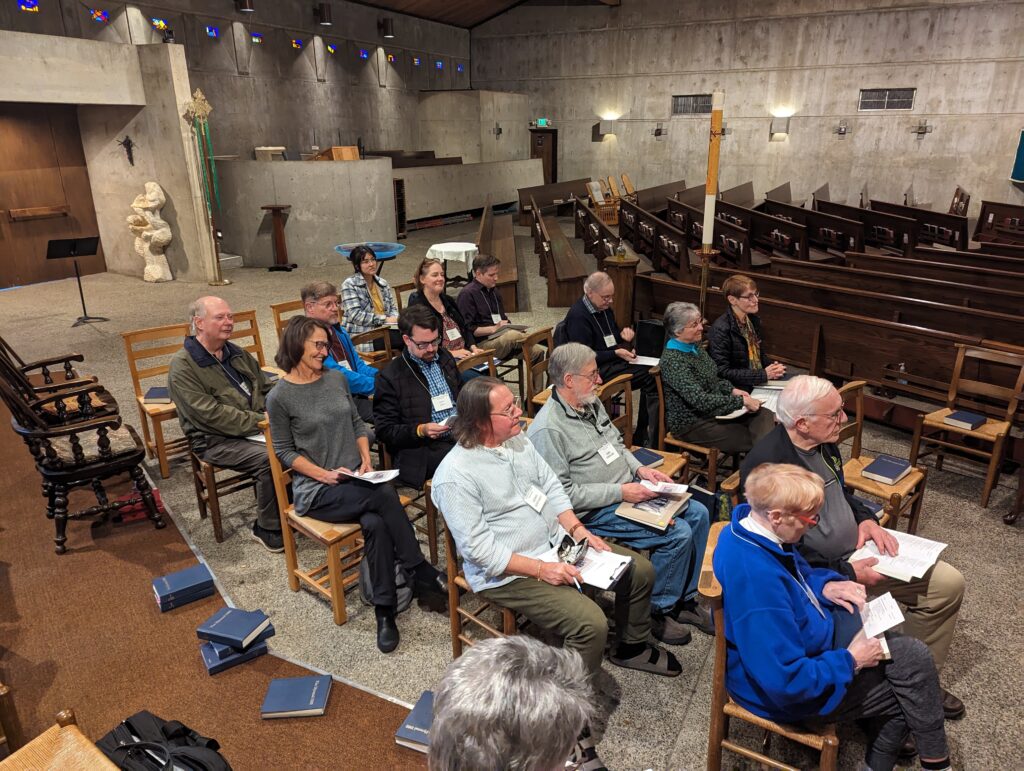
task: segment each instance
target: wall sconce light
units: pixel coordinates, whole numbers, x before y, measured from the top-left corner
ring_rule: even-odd
[[[916,134],[918,140],[922,140],[927,133],[933,133],[934,127],[927,123],[927,121],[921,121],[919,124],[911,128],[910,131]]]
[[[384,39],[395,39],[394,24],[394,20],[390,17],[384,17],[378,20],[378,30]]]
[[[652,135],[657,139],[655,140],[660,140],[664,136],[668,134],[668,128],[663,128],[663,124],[659,122],[656,126],[652,131]]]
[[[846,119],[841,119],[837,127],[833,129],[833,133],[837,134],[840,139],[844,139],[849,132],[848,123]]]
[[[790,117],[773,117],[770,124],[770,142],[782,142],[787,140],[790,132]]]
[[[330,3],[322,2],[313,7],[314,20],[321,26],[332,26],[332,9]]]
[[[618,120],[602,119],[598,123],[594,124],[592,132],[592,142],[601,142],[607,136],[616,134]]]
[[[253,0],[235,0],[236,11],[243,13],[254,13],[256,9],[255,9]]]

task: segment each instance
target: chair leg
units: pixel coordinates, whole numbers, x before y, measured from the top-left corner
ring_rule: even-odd
[[[154,420],[153,425],[155,439],[156,451],[161,477],[162,479],[166,479],[170,476],[168,459],[164,435],[162,428],[162,421]]]
[[[340,543],[335,543],[327,548],[328,572],[329,576],[331,601],[335,625],[343,625],[347,620],[347,615],[341,566]]]
[[[998,480],[1002,458],[1005,439],[1005,435],[1001,435],[997,439],[993,447],[986,475],[985,483],[982,495],[982,508],[988,508],[990,495],[993,488]]]
[[[153,522],[156,529],[161,529],[167,525],[163,520],[158,508],[149,483],[140,465],[135,465],[129,472],[146,508],[149,519]]]
[[[915,426],[909,458],[909,462],[911,466],[916,466],[919,454],[922,437],[924,416],[919,414],[916,420]]]
[[[46,514],[47,518],[52,520],[54,517],[54,487],[52,483],[48,481],[42,481],[42,494],[47,500]]]
[[[147,459],[154,457],[153,442],[150,430],[150,418],[147,413],[143,410],[141,405],[138,405],[139,416],[143,434],[143,442]]]
[[[55,482],[53,496],[53,507],[55,526],[55,553],[64,554],[67,550],[65,545],[67,540],[66,532],[68,517],[68,490],[66,485]]]
[[[711,492],[716,492],[717,486],[718,450],[712,447],[708,455],[708,484]]]
[[[825,737],[820,757],[820,763],[819,767],[820,771],[836,771],[838,763],[839,741],[837,737],[831,736]]]
[[[201,462],[196,456],[194,452],[189,452],[189,456],[192,472],[192,476],[200,515],[200,519],[206,519],[208,514],[203,473]]]
[[[209,463],[202,463],[203,479],[206,491],[206,497],[209,507],[211,520],[213,527],[216,542],[219,543],[223,542],[223,538],[221,514],[216,478],[216,469]]]
[[[436,508],[429,496],[425,496],[425,512],[427,523],[427,532],[429,556],[431,564],[436,565],[438,561],[438,525]]]

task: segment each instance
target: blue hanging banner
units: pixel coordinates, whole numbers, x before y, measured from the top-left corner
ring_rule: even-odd
[[[1016,152],[1014,166],[1010,176],[1011,181],[1017,183],[1024,183],[1024,130],[1022,130],[1020,135]]]

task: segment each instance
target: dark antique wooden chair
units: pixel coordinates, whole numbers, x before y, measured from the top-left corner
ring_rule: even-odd
[[[42,479],[43,494],[47,501],[47,517],[55,521],[55,551],[62,555],[65,551],[67,521],[99,516],[103,522],[113,516],[117,519],[119,509],[137,504],[141,500],[156,528],[163,528],[165,524],[159,512],[149,483],[141,467],[146,451],[132,427],[122,425],[122,418],[116,414],[101,415],[59,425],[48,424],[39,414],[46,402],[66,398],[63,392],[53,395],[33,406],[26,404],[13,390],[6,380],[0,378],[0,395],[11,411],[13,429],[28,445]],[[139,495],[125,500],[110,502],[103,485],[106,480],[126,473],[130,476]],[[71,489],[90,486],[97,499],[97,505],[75,512],[68,511],[68,496]],[[83,391],[90,396],[100,388],[96,386],[87,386],[74,391]]]
[[[107,391],[97,384],[94,377],[69,379],[59,378],[51,384],[38,385],[4,357],[0,355],[0,377],[6,381],[13,391],[18,396],[49,425],[58,425],[99,416],[119,413],[116,401]]]
[[[26,362],[7,341],[0,337],[0,360],[7,360],[27,377],[35,385],[50,385],[64,381],[76,380],[80,377],[71,364],[81,362],[85,359],[81,354],[73,353],[56,356],[30,362]],[[59,364],[63,371],[56,375],[50,370]]]

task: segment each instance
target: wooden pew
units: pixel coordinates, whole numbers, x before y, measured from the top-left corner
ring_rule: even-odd
[[[513,228],[513,218],[511,214],[496,216],[492,211],[490,196],[488,196],[481,218],[476,241],[477,246],[481,254],[491,254],[500,260],[498,280],[496,288],[501,297],[503,306],[507,313],[519,311],[518,290],[518,275],[517,256]]]
[[[755,195],[752,181],[750,181],[720,192],[719,197],[721,201],[739,206],[745,208],[753,208],[757,203]]]
[[[989,241],[983,241],[979,243],[979,251],[983,253],[1024,258],[1024,245],[1011,244]]]
[[[585,253],[594,255],[600,267],[604,259],[614,256],[619,242],[619,238],[591,207],[584,204],[581,200],[577,200],[574,205],[574,225],[576,237],[583,241]]]
[[[865,244],[909,256],[917,242],[917,222],[913,219],[857,207],[834,203],[823,199],[815,198],[814,203],[817,211],[861,222],[865,226],[864,240]]]
[[[916,277],[899,273],[857,269],[838,265],[773,258],[770,271],[774,275],[846,287],[967,307],[979,308],[1018,316],[1024,306],[1024,293],[1009,290],[970,286],[963,283]]]
[[[958,249],[967,249],[969,241],[967,217],[934,211],[871,199],[870,204],[871,210],[911,218],[918,222],[917,244],[939,244]]]
[[[758,209],[777,218],[788,220],[802,225],[806,228],[809,247],[839,255],[846,251],[864,252],[864,226],[861,222],[773,200],[768,199],[759,205]]]
[[[749,271],[755,264],[759,266],[768,264],[768,260],[761,258],[755,261],[751,252],[750,235],[748,230],[722,218],[716,208],[716,214],[713,239],[714,248],[718,250],[720,262]],[[701,248],[703,231],[703,198],[698,206],[669,199],[667,219],[675,228],[674,222],[678,222],[679,212],[685,213],[688,221],[687,233],[690,248],[695,250]]]
[[[639,208],[654,214],[665,211],[665,198],[671,198],[686,189],[685,180],[681,180],[636,191],[636,198],[635,202]]]
[[[570,203],[577,198],[586,198],[589,194],[586,185],[592,180],[588,177],[569,181],[529,187],[518,189],[519,201],[519,225],[528,227],[531,223],[530,214],[532,205],[539,205],[542,211],[553,207],[557,210],[559,206]]]
[[[930,247],[917,246],[912,254],[913,258],[928,261],[950,263],[968,266],[976,268],[1002,270],[1024,273],[1024,254],[1018,257],[995,254],[979,251],[959,251]]]
[[[792,197],[791,185],[788,181],[768,191],[765,195],[765,200],[802,208],[806,200],[795,201]],[[760,205],[754,208],[762,208]]]
[[[954,193],[949,209],[949,213],[964,216],[966,216],[969,208],[970,194],[960,186],[956,186]]]
[[[861,289],[855,289],[845,285],[773,276],[759,272],[749,274],[756,282],[763,298],[769,298],[898,322],[924,328],[996,340],[1013,345],[1024,346],[1024,308],[1017,314],[1008,314]],[[712,267],[709,274],[711,286],[720,287],[727,277],[738,272]]]
[[[537,204],[533,201],[531,210],[540,253],[547,281],[547,306],[552,307],[569,307],[583,294],[583,284],[588,274],[587,267],[576,253],[555,219],[543,217]]]
[[[984,242],[988,241],[1024,245],[1024,206],[997,202],[983,201],[973,236],[974,241]]]
[[[869,270],[899,272],[910,276],[962,283],[968,286],[1005,289],[1024,293],[1024,275],[1014,271],[999,270],[954,264],[880,255],[848,252],[844,257],[844,264],[851,267]]]
[[[809,251],[807,229],[802,225],[789,220],[778,218],[764,212],[744,207],[723,200],[718,202],[715,215],[748,230],[752,249],[758,249],[768,255],[777,254],[791,258],[805,260],[809,259]]]

